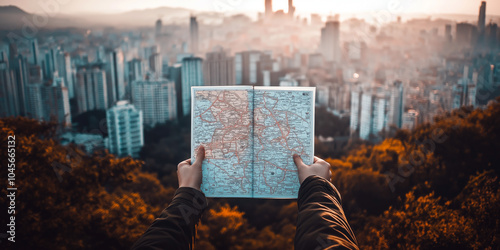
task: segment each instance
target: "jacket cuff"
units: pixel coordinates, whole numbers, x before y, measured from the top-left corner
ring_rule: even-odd
[[[196,215],[201,215],[208,205],[207,199],[204,194],[200,191],[193,188],[187,187],[180,187],[175,192],[173,200],[165,210],[175,207],[179,207],[181,206],[187,208]],[[164,213],[162,213],[162,218]]]
[[[311,195],[322,193],[327,194],[334,196],[339,202],[341,202],[341,198],[340,194],[334,185],[329,181],[322,177],[315,175],[313,175],[306,178],[301,185],[299,191],[298,200],[297,202],[299,210],[301,206]]]

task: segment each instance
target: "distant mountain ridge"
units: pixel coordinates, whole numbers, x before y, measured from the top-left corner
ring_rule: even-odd
[[[196,15],[199,20],[203,23],[220,23],[225,16],[232,15],[237,12],[227,13],[196,11],[184,8],[168,7],[164,7],[136,10],[113,14],[97,14],[91,13],[66,15],[68,14],[58,14],[53,17],[49,17],[48,23],[42,27],[37,28],[81,28],[104,27],[130,28],[141,27],[153,27],[157,19],[161,19],[164,24],[176,23],[177,24],[188,24],[190,15]],[[14,5],[7,5],[5,6],[0,6],[0,30],[18,30],[23,28],[23,26],[31,26],[44,20],[41,14],[29,13]],[[474,15],[460,14],[407,14],[404,19],[422,18],[431,17],[434,19],[449,19],[451,20],[472,22],[478,18]],[[500,16],[488,16],[488,22],[491,18],[494,22],[500,22]],[[348,17],[352,15],[344,13],[343,17]],[[368,12],[366,16],[371,16]],[[355,14],[356,17],[360,14]]]

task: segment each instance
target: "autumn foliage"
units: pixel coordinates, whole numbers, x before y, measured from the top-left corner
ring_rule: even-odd
[[[347,153],[328,152],[328,146],[322,145],[321,155],[332,165],[333,182],[342,194],[343,206],[362,249],[500,249],[500,188],[498,176],[500,169],[500,98],[484,109],[463,108],[436,118],[434,124],[423,124],[412,131],[400,130],[393,136],[375,145],[357,142],[349,145]],[[23,118],[6,118],[0,120],[0,152],[7,152],[7,133],[14,131],[16,138],[16,184],[18,188],[16,204],[16,249],[128,249],[172,199],[176,186],[175,167],[179,161],[189,157],[189,127],[165,123],[166,131],[156,127],[146,133],[146,144],[141,155],[141,161],[128,158],[116,158],[105,151],[87,155],[76,145],[63,146],[58,142],[56,126]],[[201,249],[293,249],[297,209],[296,202],[288,200],[225,199],[210,199],[208,208],[197,227],[196,245]],[[7,206],[6,189],[2,187],[0,199],[3,208]],[[1,167],[0,181],[6,184],[7,170]],[[3,211],[0,215],[2,225],[7,223],[7,213]],[[327,127],[320,124],[319,134]],[[2,166],[7,164],[6,159],[1,157]],[[0,244],[10,244],[4,238]]]

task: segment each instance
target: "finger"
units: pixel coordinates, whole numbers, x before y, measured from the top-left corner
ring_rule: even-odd
[[[314,156],[313,164],[314,163],[315,163],[320,160],[322,160],[322,159],[316,156]]]
[[[314,161],[312,162],[316,163],[327,162],[325,160],[316,156],[314,156]]]
[[[188,160],[185,160],[181,162],[178,164],[177,169],[178,169],[183,166],[187,166],[185,165],[190,166],[191,164],[191,159],[186,159]]]
[[[205,148],[202,146],[200,146],[197,151],[196,155],[196,159],[194,163],[191,165],[196,166],[201,166],[203,161],[205,158]]]
[[[294,162],[297,168],[304,168],[308,166],[304,164],[300,156],[296,154],[294,154],[293,157]]]

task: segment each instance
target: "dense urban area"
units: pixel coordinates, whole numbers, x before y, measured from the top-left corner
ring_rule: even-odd
[[[0,6],[0,14],[9,20],[0,26],[0,150],[7,152],[7,135],[13,131],[16,136],[17,178],[19,185],[16,247],[20,249],[121,249],[130,247],[169,203],[177,187],[176,164],[190,157],[191,86],[316,86],[315,154],[327,160],[332,166],[332,182],[340,191],[347,216],[362,249],[496,249],[500,247],[500,192],[499,188],[500,114],[500,17],[487,15],[487,2],[480,3],[478,16],[406,18],[394,6],[365,18],[343,18],[338,15],[299,16],[291,0],[287,10],[273,10],[272,0],[264,0],[265,11],[255,16],[186,12],[185,17],[166,20],[158,9],[140,12],[152,19],[150,25],[129,27],[91,23],[85,28],[57,17],[38,28],[37,14],[30,14],[14,6]],[[200,249],[292,249],[297,211],[296,202],[291,200],[235,199],[210,199],[208,208],[197,228],[196,246]],[[0,203],[7,204],[6,190],[1,189]],[[0,179],[6,183],[7,170],[2,167]],[[7,220],[7,213],[1,213],[2,222]],[[318,238],[318,246],[328,244]]]

